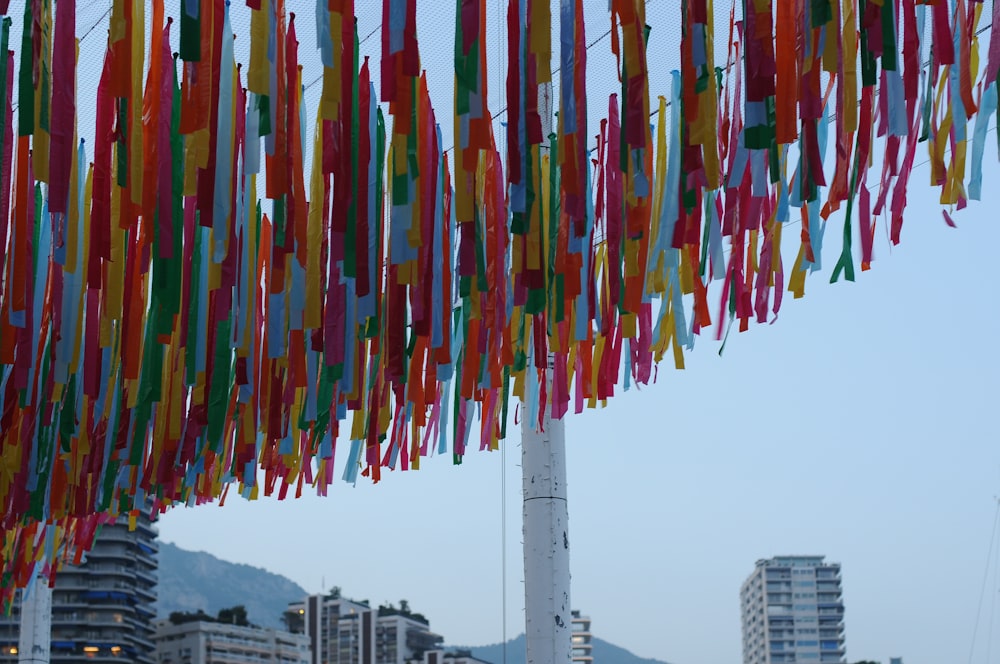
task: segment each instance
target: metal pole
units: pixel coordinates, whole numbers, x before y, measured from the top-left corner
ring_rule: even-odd
[[[551,408],[545,408],[541,431],[537,429],[538,422],[525,417],[522,423],[523,515],[525,598],[527,664],[568,664],[571,660],[571,618],[568,519],[564,422],[551,419]],[[546,379],[551,384],[552,372],[551,366],[546,372]]]
[[[52,591],[48,584],[48,579],[39,575],[28,592],[23,596],[21,604],[20,627],[18,650],[18,664],[50,664]]]

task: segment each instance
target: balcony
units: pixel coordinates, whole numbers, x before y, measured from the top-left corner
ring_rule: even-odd
[[[126,525],[109,525],[102,526],[97,536],[95,542],[99,543],[112,541],[119,542],[128,542],[136,539],[136,533],[128,530]]]
[[[87,590],[95,586],[95,582],[89,578],[88,574],[73,573],[65,574],[60,573],[57,577],[57,582],[55,588],[56,591],[70,591]]]
[[[152,585],[158,584],[158,578],[156,573],[151,570],[144,569],[141,565],[134,570],[135,577]]]
[[[89,564],[87,570],[94,580],[112,577],[118,577],[128,579],[134,579],[135,574],[133,569],[125,565],[111,563],[102,561],[98,563]]]
[[[135,648],[139,651],[145,650],[151,652],[155,651],[155,646],[149,637],[153,634],[144,634],[137,630],[128,635],[128,640],[132,642],[137,648]]]

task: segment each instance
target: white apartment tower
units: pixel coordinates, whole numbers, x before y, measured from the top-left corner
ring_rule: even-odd
[[[572,644],[572,662],[575,664],[593,664],[592,645],[591,620],[589,616],[583,616],[579,610],[571,610]]]
[[[823,556],[782,556],[757,561],[754,570],[744,583],[740,592],[744,664],[820,664],[845,662],[844,611],[839,563],[825,563]]]

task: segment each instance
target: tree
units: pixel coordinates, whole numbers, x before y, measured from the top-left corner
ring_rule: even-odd
[[[409,603],[406,599],[402,599],[399,603],[399,609],[402,614],[406,615],[410,613]]]
[[[240,605],[229,608],[224,608],[219,611],[217,621],[221,623],[233,624],[240,626],[248,626],[247,613],[244,605]]]
[[[175,611],[170,613],[168,618],[171,624],[178,625],[192,622],[203,621],[214,622],[215,618],[207,614],[200,608],[196,613]]]

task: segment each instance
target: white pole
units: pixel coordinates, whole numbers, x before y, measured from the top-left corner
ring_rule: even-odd
[[[47,579],[39,575],[21,602],[20,629],[18,649],[18,664],[50,664],[52,590],[49,586]]]
[[[545,408],[542,430],[537,429],[538,421],[531,421],[522,403],[522,409],[526,415],[522,424],[523,517],[526,639],[527,664],[569,664],[571,660],[571,620],[568,518],[564,422],[551,419],[551,407]],[[546,372],[546,380],[551,384],[552,372],[551,366]]]

